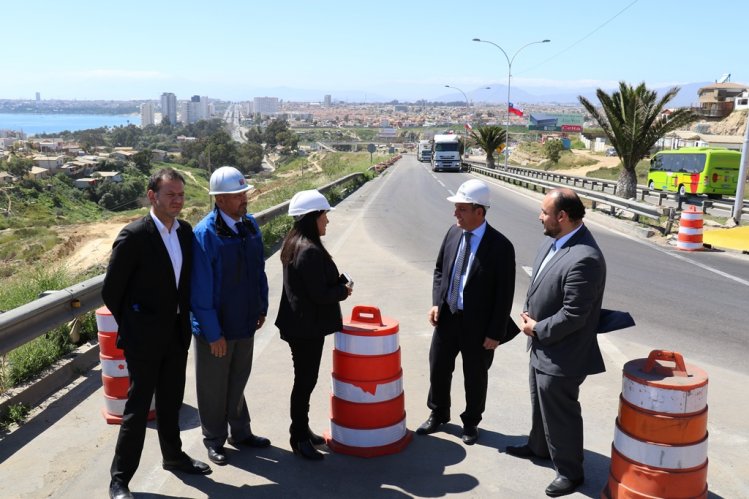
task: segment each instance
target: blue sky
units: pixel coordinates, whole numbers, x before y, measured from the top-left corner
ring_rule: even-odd
[[[218,0],[167,2],[162,0],[115,2],[70,0],[63,2],[6,2],[0,12],[4,48],[0,63],[0,99],[32,98],[38,90],[44,99],[156,99],[164,91],[174,92],[180,100],[194,94],[229,100],[247,100],[280,87],[301,88],[334,95],[373,95],[403,100],[430,99],[450,93],[446,83],[469,92],[487,85],[507,83],[507,60],[495,46],[470,41],[474,38],[489,40],[502,47],[511,58],[526,43],[547,38],[552,42],[524,47],[514,59],[512,86],[537,95],[567,90],[578,91],[592,87],[610,88],[622,80],[634,84],[644,81],[650,88],[715,80],[725,73],[732,73],[731,81],[749,84],[746,29],[726,9],[704,12],[705,3],[694,0],[520,1],[497,0],[427,1],[382,0],[378,2],[277,0],[268,2]]]

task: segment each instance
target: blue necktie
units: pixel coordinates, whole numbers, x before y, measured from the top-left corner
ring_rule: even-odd
[[[451,312],[454,313],[458,310],[458,300],[461,276],[465,275],[470,252],[470,238],[473,234],[470,232],[464,232],[463,237],[463,242],[464,246],[462,252],[458,252],[454,267],[454,271],[451,284],[451,287],[448,299],[448,305]]]

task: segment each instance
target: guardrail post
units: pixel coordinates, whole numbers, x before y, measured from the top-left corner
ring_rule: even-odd
[[[675,221],[675,209],[670,207],[668,209],[667,207],[668,213],[665,230],[664,231],[664,235],[668,235],[671,231],[672,228]]]

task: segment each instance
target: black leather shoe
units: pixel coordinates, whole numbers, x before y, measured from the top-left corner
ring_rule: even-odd
[[[315,446],[323,445],[327,444],[325,438],[320,435],[313,433],[311,429],[308,428],[309,439],[311,443]]]
[[[250,447],[259,448],[265,448],[271,446],[271,441],[267,438],[251,434],[249,436],[241,440],[235,440],[231,438],[229,439],[229,443],[234,446],[237,447],[241,445]]]
[[[436,432],[441,425],[447,423],[449,419],[440,418],[434,414],[431,414],[427,420],[421,425],[417,428],[416,433],[420,435],[432,434],[432,433]]]
[[[218,465],[222,466],[227,464],[228,459],[225,453],[225,448],[221,447],[214,448],[208,447],[207,450],[208,459],[212,462]]]
[[[564,477],[556,477],[545,490],[546,495],[550,497],[557,497],[567,495],[573,493],[584,481],[584,476],[576,480],[570,480]]]
[[[479,435],[479,430],[477,426],[464,426],[463,428],[462,441],[467,445],[472,445],[476,443],[478,439]]]
[[[185,454],[185,459],[173,461],[163,461],[162,465],[164,470],[178,471],[190,474],[203,475],[211,473],[211,469],[210,466],[203,462],[193,459],[186,455]]]
[[[290,444],[294,454],[299,455],[304,458],[310,460],[322,460],[325,456],[315,448],[310,440],[308,440],[297,442],[290,440]]]
[[[547,456],[540,456],[534,453],[532,449],[527,445],[513,446],[506,446],[505,452],[509,455],[520,458],[529,459],[545,459],[543,460],[551,459]]]
[[[112,480],[109,487],[109,495],[110,499],[132,499],[134,497],[127,486],[118,481]]]

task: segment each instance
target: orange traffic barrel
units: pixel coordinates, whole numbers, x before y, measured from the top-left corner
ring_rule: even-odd
[[[707,388],[708,378],[704,371],[694,366],[685,364],[682,355],[676,352],[653,350],[647,359],[638,359],[625,363],[619,409],[612,448],[611,467],[607,483],[601,495],[605,499],[636,499],[663,498],[682,499],[707,497]]]
[[[333,353],[332,391],[331,400],[331,431],[325,433],[327,446],[335,452],[362,457],[372,457],[395,453],[405,448],[412,438],[411,432],[407,430],[398,331],[398,321],[382,316],[378,308],[370,306],[355,306],[350,316],[345,319],[342,331],[335,334],[335,347]]]
[[[682,211],[680,218],[677,240],[677,249],[685,251],[699,251],[704,249],[703,240],[703,212],[693,205],[690,205],[687,209]]]
[[[118,327],[116,322],[110,311],[105,307],[101,307],[95,311],[100,351],[100,361],[102,369],[102,381],[104,390],[105,404],[102,412],[107,424],[121,424],[123,414],[128,395],[129,383],[129,373],[123,351],[116,346]],[[149,421],[155,418],[155,405],[153,399],[148,417]]]

